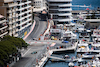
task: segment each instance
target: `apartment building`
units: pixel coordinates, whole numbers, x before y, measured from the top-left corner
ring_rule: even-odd
[[[7,22],[4,16],[0,15],[0,39],[7,35],[8,34],[7,27],[8,27],[6,23]]]
[[[53,19],[55,26],[57,24],[61,24],[70,23],[71,19],[72,12],[71,14],[72,9],[71,6],[72,6],[71,1],[73,0],[47,0],[48,4],[48,12],[51,19]]]
[[[100,11],[96,10],[87,10],[85,11],[80,13],[79,18],[84,19],[82,20],[86,22],[86,28],[87,28],[91,29],[92,27],[92,29],[97,28],[100,26]]]
[[[46,4],[46,0],[32,0],[33,10],[33,12],[40,12],[44,10],[44,9],[47,10]]]
[[[5,16],[7,20],[8,30],[8,34],[11,36],[18,37],[22,38],[26,36],[29,31],[32,24],[31,21],[32,18],[30,17],[32,16],[31,11],[31,1],[27,0],[0,0],[0,14],[4,15]]]

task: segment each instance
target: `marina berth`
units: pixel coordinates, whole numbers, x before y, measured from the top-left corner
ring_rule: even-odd
[[[65,39],[69,38],[76,39],[77,35],[73,33],[73,32],[68,29],[69,30],[65,31],[64,35],[63,33],[63,38],[67,38]]]
[[[77,50],[76,51],[80,53],[80,52],[85,53],[83,52],[88,52],[89,50],[88,43],[84,41],[79,40],[81,41],[80,42],[77,47]]]
[[[91,52],[95,52],[99,53],[100,51],[100,38],[95,38],[95,41],[91,44],[89,52],[90,51]]]
[[[87,59],[92,59],[96,57],[100,57],[100,54],[99,54],[92,52],[88,52],[90,53],[86,53],[82,54],[82,58]]]
[[[97,36],[97,38],[100,37],[100,29],[94,29],[93,32],[92,37],[96,38]]]

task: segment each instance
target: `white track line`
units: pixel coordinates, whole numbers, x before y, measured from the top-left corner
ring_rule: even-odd
[[[29,53],[28,52],[31,48],[27,50],[22,56],[23,57],[27,54],[25,53]]]

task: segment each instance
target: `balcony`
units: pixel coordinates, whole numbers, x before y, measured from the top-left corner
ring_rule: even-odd
[[[26,6],[28,7],[24,7],[17,10],[20,11],[21,11],[25,9],[31,8],[31,6]]]
[[[9,23],[8,21],[8,24],[12,24],[11,20]]]
[[[18,5],[20,6],[26,4],[24,3],[19,3]]]
[[[7,18],[11,19],[13,17],[9,16]]]
[[[18,25],[20,26],[24,24],[29,22],[30,21],[32,20],[30,19],[29,19],[25,21]]]
[[[28,14],[25,18],[27,18],[31,16],[32,16],[32,14]]]
[[[24,8],[26,9],[31,8],[31,6],[27,6],[27,7]]]
[[[15,20],[13,20],[13,23],[15,23]]]
[[[4,4],[5,7],[13,7],[18,5],[18,3],[14,3],[10,4]]]
[[[8,10],[7,13],[12,13],[12,11],[10,10]]]
[[[13,37],[18,37],[18,33],[17,33],[13,35],[15,36]]]
[[[18,11],[18,8],[16,8],[16,11]]]
[[[2,34],[0,34],[0,38],[1,37],[7,34],[8,32],[7,31]]]
[[[33,23],[30,23],[28,24],[23,27],[18,30],[20,31],[24,29],[24,28],[29,26]]]
[[[9,30],[13,29],[10,25]]]
[[[15,34],[15,30],[13,30],[13,34]]]
[[[12,14],[9,14],[9,17],[12,17]]]
[[[23,8],[18,9],[18,11],[21,11],[25,9],[25,7]]]
[[[17,16],[20,14],[16,13],[16,17]]]
[[[14,18],[17,16],[13,15],[13,19]]]
[[[16,23],[16,28],[18,25],[18,23]]]
[[[30,1],[26,2],[24,3],[27,4],[31,3],[31,1]]]
[[[26,13],[28,13],[32,11],[30,10],[23,12],[19,14],[19,16],[24,15]]]
[[[1,28],[0,29],[1,30],[2,30],[8,27],[9,26],[5,26]]]
[[[0,24],[6,22],[5,18],[4,20],[0,21]]]
[[[31,16],[32,16],[32,14],[28,14],[28,15],[19,19],[19,21],[20,21]]]
[[[9,35],[12,36],[12,32],[9,32]]]
[[[14,12],[15,12],[15,9],[11,10]]]
[[[13,25],[13,29],[14,28],[17,26]]]
[[[18,28],[16,28],[16,32],[18,32]]]
[[[18,21],[18,19],[15,20]]]

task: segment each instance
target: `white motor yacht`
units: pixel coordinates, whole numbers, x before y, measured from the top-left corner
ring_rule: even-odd
[[[78,36],[71,31],[67,30],[64,34],[63,37],[65,38],[69,38],[76,39],[77,37]]]
[[[80,40],[80,44],[79,42],[77,49],[77,52],[88,52],[89,50],[89,48],[87,42],[84,42]]]
[[[95,52],[99,53],[100,51],[100,38],[95,38],[94,42],[91,44],[91,50],[90,48],[89,52]]]
[[[100,67],[100,63],[99,58],[95,58],[97,59],[93,60],[92,67]]]
[[[97,36],[97,38],[100,37],[100,29],[94,29],[93,32],[92,37],[96,38]]]
[[[100,54],[98,54],[94,52],[90,52],[88,53],[82,54],[82,58],[86,58],[87,59],[91,58],[92,59],[96,57],[100,57]]]
[[[74,63],[72,62],[71,62],[67,65],[70,67],[74,67]]]

